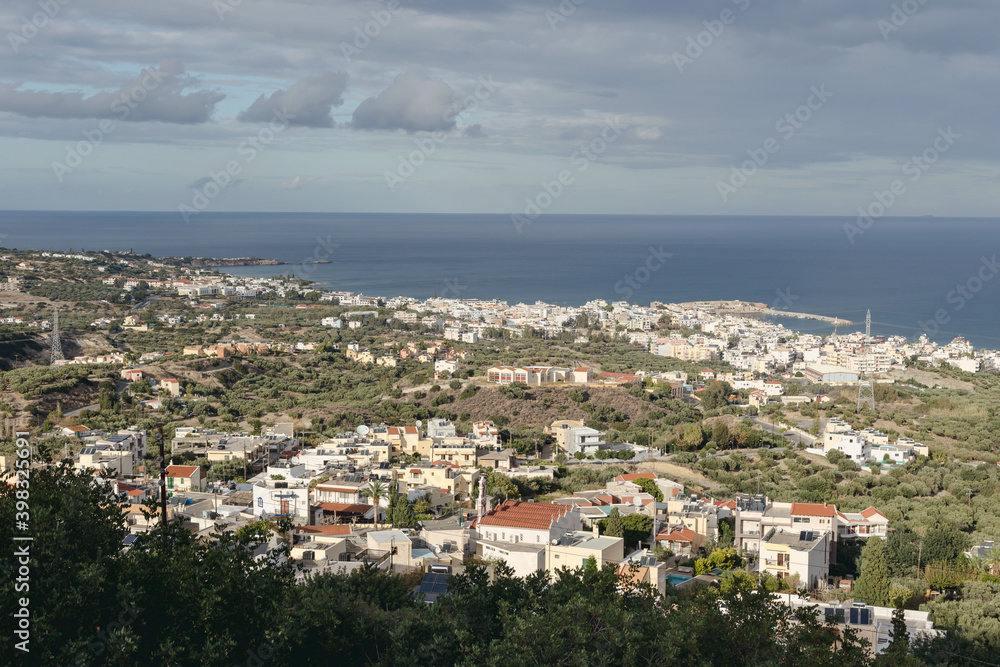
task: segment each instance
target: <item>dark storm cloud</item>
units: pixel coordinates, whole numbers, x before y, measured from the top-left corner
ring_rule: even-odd
[[[185,89],[198,84],[198,79],[184,74],[184,66],[177,62],[164,62],[158,68],[148,67],[134,79],[114,92],[102,92],[87,96],[83,93],[71,92],[50,92],[22,89],[21,84],[0,85],[0,110],[32,118],[81,119],[98,119],[111,118],[134,121],[157,121],[182,124],[204,123],[210,119],[216,104],[226,97],[222,93],[204,90],[183,94]]]
[[[343,94],[347,84],[348,76],[342,72],[329,72],[319,76],[309,77],[296,83],[286,90],[278,90],[271,94],[258,97],[250,107],[239,115],[239,120],[247,122],[270,122],[274,117],[275,110],[280,110],[291,118],[290,125],[318,128],[333,128],[332,108],[343,105]]]
[[[354,112],[352,122],[353,128],[365,130],[404,130],[408,132],[446,130],[454,128],[456,94],[447,84],[413,71],[400,74],[390,86],[376,96],[364,100]]]

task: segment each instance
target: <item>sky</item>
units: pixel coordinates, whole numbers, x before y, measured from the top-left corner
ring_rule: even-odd
[[[1000,98],[1000,3],[992,0],[577,0],[526,2],[498,0],[170,0],[6,0],[0,7],[0,210],[307,211],[542,214],[803,215],[996,216],[1000,199],[1000,135],[995,128]]]

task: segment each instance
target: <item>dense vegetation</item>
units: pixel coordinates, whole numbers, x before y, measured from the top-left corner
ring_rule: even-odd
[[[500,565],[492,577],[478,564],[450,578],[450,592],[429,607],[410,593],[418,579],[363,569],[348,575],[324,574],[299,580],[280,546],[263,559],[253,559],[252,549],[288,527],[258,523],[204,543],[175,523],[144,536],[126,552],[119,548],[125,525],[121,511],[90,478],[60,468],[33,471],[30,489],[35,540],[31,548],[31,653],[18,653],[9,639],[0,645],[0,660],[5,664],[84,664],[129,665],[150,661],[177,665],[292,664],[413,665],[665,664],[688,665],[870,665],[863,643],[849,632],[839,637],[808,612],[796,611],[794,624],[786,607],[775,603],[766,591],[719,592],[708,587],[688,596],[671,593],[665,598],[617,573],[614,567],[561,570],[552,582],[542,572],[522,580]],[[0,489],[0,534],[9,545],[15,509],[13,488]],[[0,595],[5,609],[15,609],[14,558],[8,551],[0,581]],[[913,664],[901,641],[891,659],[878,659],[877,664]],[[955,648],[944,644],[932,647],[943,656]]]

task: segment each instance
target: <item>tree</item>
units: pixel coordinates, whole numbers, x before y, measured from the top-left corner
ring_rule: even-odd
[[[862,552],[861,556],[862,562],[860,575],[855,585],[855,597],[870,605],[879,606],[889,606],[891,599],[891,586],[887,555],[884,542],[879,537],[870,537]]]
[[[375,514],[374,518],[375,528],[378,529],[379,519],[379,507],[380,501],[389,497],[390,489],[381,481],[377,479],[370,481],[366,486],[362,487],[361,493],[370,499],[375,507]]]
[[[612,508],[606,521],[604,533],[605,534],[612,537],[624,537],[624,527],[621,515],[617,508]]]
[[[682,439],[683,444],[689,448],[699,448],[705,442],[704,438],[704,434],[700,424],[692,423],[685,426],[684,433]]]
[[[735,548],[730,547],[726,548],[717,548],[706,558],[702,558],[695,561],[695,573],[699,575],[707,572],[713,569],[728,570],[733,570],[742,566],[744,561],[739,555]]]
[[[706,410],[710,410],[728,405],[728,398],[733,392],[732,386],[726,382],[716,380],[710,383],[708,387],[701,395],[701,405]]]
[[[410,528],[416,525],[417,520],[411,504],[405,498],[401,498],[396,501],[393,511],[393,525],[397,528]]]
[[[653,479],[641,477],[632,481],[641,488],[643,492],[653,496],[657,502],[663,502],[663,494],[662,492]]]
[[[712,439],[716,444],[719,449],[728,449],[732,447],[734,440],[733,436],[726,424],[720,421],[721,422],[716,423],[712,431]]]
[[[927,563],[939,561],[952,562],[959,560],[963,557],[963,552],[968,546],[968,536],[953,524],[945,523],[940,523],[928,531],[924,539],[923,561]]]
[[[623,536],[626,546],[641,544],[642,541],[650,539],[653,526],[653,518],[644,514],[629,514],[621,518],[623,529]]]
[[[759,585],[759,581],[756,576],[750,574],[742,570],[732,570],[724,573],[719,580],[720,591],[725,595],[732,595],[744,593],[748,593],[757,589]]]
[[[486,494],[496,497],[503,495],[506,500],[512,497],[519,497],[519,491],[517,485],[507,476],[493,469],[488,475],[486,485]]]
[[[923,663],[910,654],[909,637],[902,607],[895,607],[892,616],[891,642],[884,652],[877,657],[875,663],[879,667],[919,667]]]

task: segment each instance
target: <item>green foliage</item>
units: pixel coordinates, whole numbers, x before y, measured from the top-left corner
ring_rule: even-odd
[[[861,554],[861,567],[860,574],[854,589],[856,599],[862,600],[869,605],[882,606],[891,606],[891,587],[888,561],[884,542],[879,537],[870,537]]]
[[[663,494],[662,492],[653,479],[641,477],[633,480],[644,492],[653,496],[657,502],[663,502]]]
[[[716,380],[710,383],[701,396],[701,405],[705,411],[710,410],[728,405],[728,396],[733,393],[732,386],[725,382]]]
[[[486,487],[486,493],[494,497],[513,498],[517,498],[520,496],[518,487],[507,475],[495,470],[491,470],[487,476]]]
[[[568,397],[573,401],[577,403],[582,403],[588,400],[588,394],[582,388],[578,387],[574,387],[568,391]]]
[[[603,533],[612,537],[624,537],[624,533],[625,529],[621,515],[617,508],[612,508],[608,518],[601,521],[605,522]]]
[[[527,385],[522,382],[512,382],[512,383],[499,387],[498,392],[505,397],[513,399],[525,399],[527,396]]]
[[[399,499],[394,505],[392,519],[392,523],[395,528],[410,528],[416,525],[417,521],[413,506],[405,499]]]
[[[706,558],[697,559],[695,563],[695,573],[698,575],[703,574],[713,569],[728,570],[733,570],[742,566],[744,562],[735,548],[730,547],[726,548],[717,548]]]
[[[626,515],[621,518],[624,532],[623,537],[625,541],[626,548],[639,544],[643,541],[647,541],[651,539],[651,534],[653,526],[653,520],[651,516],[639,513]]]

